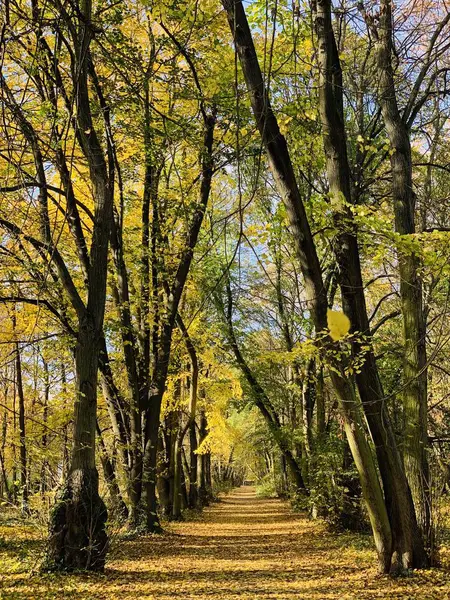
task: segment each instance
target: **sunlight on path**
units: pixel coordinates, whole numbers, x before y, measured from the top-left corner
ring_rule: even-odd
[[[353,547],[350,541],[360,539],[346,535],[340,536],[329,534],[320,523],[308,520],[304,515],[292,515],[287,504],[277,500],[257,499],[253,488],[242,487],[210,507],[195,521],[170,524],[166,535],[145,537],[117,544],[104,576],[50,577],[11,581],[12,587],[0,594],[0,598],[60,598],[128,600],[140,599],[169,600],[228,600],[301,599],[322,600],[347,598],[356,600],[378,598],[422,600],[450,598],[450,581],[446,572],[434,571],[399,581],[376,577],[374,568],[375,556],[371,550]]]

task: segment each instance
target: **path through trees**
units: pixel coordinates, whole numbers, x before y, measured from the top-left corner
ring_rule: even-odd
[[[303,513],[292,514],[288,503],[275,499],[256,498],[254,488],[244,486],[235,490],[205,510],[201,516],[191,521],[172,523],[164,535],[151,535],[115,544],[104,575],[55,576],[31,577],[23,566],[21,572],[0,576],[0,596],[3,600],[41,598],[63,599],[76,592],[78,600],[133,600],[137,598],[157,600],[208,600],[212,598],[223,600],[256,600],[281,599],[334,600],[349,599],[358,600],[387,599],[444,600],[450,597],[448,575],[442,570],[418,571],[413,577],[392,579],[385,577],[376,577],[376,568],[370,536],[328,533],[322,523],[308,519]],[[443,559],[449,562],[450,556],[444,552]],[[3,558],[0,548],[0,565]]]
[[[74,587],[89,597],[198,597],[248,594],[254,598],[333,594],[340,598],[382,589],[363,584],[370,557],[380,572],[398,576],[438,565],[448,548],[450,504],[450,43],[450,0],[0,0],[0,551],[17,586],[33,586],[24,575],[26,567],[65,574],[82,571],[100,572],[100,579],[35,579],[39,598]],[[286,505],[256,500],[256,496],[291,501],[315,522],[291,516]],[[250,480],[255,486],[255,498],[246,498],[247,489],[228,497],[224,494]],[[255,550],[250,571],[243,566]]]

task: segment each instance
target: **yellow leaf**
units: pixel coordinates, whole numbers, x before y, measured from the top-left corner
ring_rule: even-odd
[[[350,321],[346,315],[342,312],[338,311],[328,310],[327,313],[327,322],[330,333],[331,338],[336,341],[341,339],[349,332],[351,325]]]

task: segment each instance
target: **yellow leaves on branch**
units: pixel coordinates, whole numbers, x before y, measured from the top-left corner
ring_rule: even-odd
[[[327,322],[330,336],[334,341],[338,341],[347,335],[350,330],[351,324],[349,319],[343,312],[339,311],[334,311],[329,309],[327,312]]]

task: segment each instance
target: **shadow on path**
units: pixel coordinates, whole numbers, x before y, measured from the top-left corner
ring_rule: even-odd
[[[10,581],[3,596],[0,584],[0,598],[25,600],[55,598],[76,598],[80,600],[213,600],[299,600],[373,600],[381,598],[396,600],[450,600],[450,580],[445,572],[419,574],[404,580],[394,580],[376,577],[375,555],[361,536],[330,534],[321,523],[309,520],[305,515],[292,513],[288,504],[275,499],[258,499],[253,488],[241,487],[206,509],[202,515],[191,521],[170,524],[164,535],[116,541],[105,575],[78,576],[28,579],[24,574]]]

